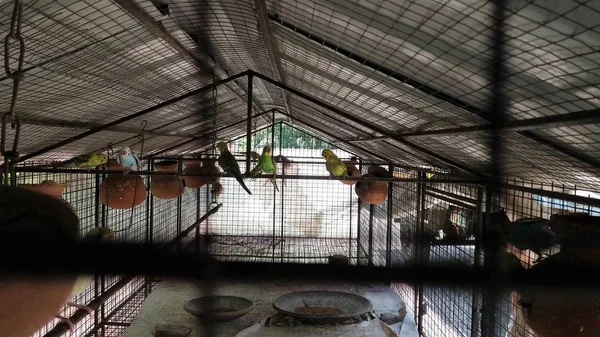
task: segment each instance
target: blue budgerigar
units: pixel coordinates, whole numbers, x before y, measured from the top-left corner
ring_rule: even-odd
[[[141,162],[137,154],[138,153],[133,152],[129,147],[124,147],[118,152],[116,160],[119,164],[129,168],[131,170],[137,171],[142,168]]]

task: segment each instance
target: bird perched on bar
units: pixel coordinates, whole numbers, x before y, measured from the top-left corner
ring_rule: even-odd
[[[530,250],[539,256],[534,262],[535,263],[539,262],[543,257],[543,253],[547,251],[555,245],[559,243],[560,239],[558,235],[552,231],[549,224],[549,220],[541,218],[522,218],[510,223],[505,227],[504,232],[506,241],[515,247],[520,250]]]
[[[0,186],[0,245],[6,260],[20,261],[31,259],[39,259],[40,250],[45,245],[67,246],[76,243],[79,238],[79,219],[68,203],[59,198],[18,187]],[[0,271],[0,334],[4,336],[25,337],[33,334],[46,324],[68,299],[76,279],[76,275],[46,275],[42,277],[29,277],[23,274],[13,273],[3,267]],[[9,252],[14,255],[7,256]]]
[[[97,227],[90,230],[82,239],[83,242],[106,242],[114,240],[114,233],[109,227]],[[79,275],[71,290],[69,298],[72,298],[85,290],[90,284],[94,277],[93,275]],[[75,307],[85,311],[90,315],[94,312],[87,306],[68,301],[66,305]],[[59,314],[54,316],[68,325],[71,332],[72,333],[74,329],[73,323],[67,318]]]
[[[126,173],[130,170],[138,171],[142,167],[141,162],[137,153],[131,151],[129,146],[123,148],[118,152],[117,157],[117,161],[120,165],[130,168]]]
[[[272,156],[271,151],[271,145],[266,145],[263,149],[262,153],[258,159],[258,163],[254,169],[250,173],[251,176],[255,176],[261,173],[271,175],[272,173],[273,177],[268,179],[271,181],[277,192],[279,192],[275,178],[276,176],[276,164]]]
[[[90,169],[107,163],[108,159],[107,155],[100,153],[90,153],[88,154],[81,155],[73,158],[64,162],[53,165],[53,167],[67,167],[86,168]]]
[[[243,180],[241,172],[238,164],[234,157],[229,150],[227,144],[220,142],[216,145],[220,152],[220,155],[218,159],[218,163],[221,168],[229,175],[235,178],[241,186],[245,189],[248,194],[252,195],[252,193],[246,186]]]
[[[346,168],[343,162],[329,149],[323,149],[322,152],[322,156],[326,161],[326,168],[329,173],[333,176],[339,177],[343,177],[347,176]]]

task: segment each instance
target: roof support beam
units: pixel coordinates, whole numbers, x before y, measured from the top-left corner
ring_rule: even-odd
[[[21,118],[21,125],[33,125],[40,126],[57,127],[77,129],[85,129],[90,130],[100,126],[102,124],[86,122],[68,121],[56,119],[43,119]],[[186,138],[191,138],[195,136],[190,135],[153,131],[144,131],[144,135],[173,137]],[[136,135],[141,131],[137,128],[113,126],[107,129],[109,131]]]
[[[155,20],[141,7],[133,0],[114,0],[121,8],[138,20],[154,35],[161,38],[181,55],[187,58],[200,68],[201,73],[202,72],[208,73],[218,66],[216,64],[211,66],[206,61],[199,58],[186,48],[176,39],[160,24]],[[227,84],[226,88],[230,91],[240,100],[245,103],[244,98],[232,87],[232,84]],[[263,111],[263,109],[257,105],[256,106],[258,111]],[[239,85],[237,89],[241,89]],[[217,75],[218,80],[220,76]]]
[[[269,17],[265,0],[255,0],[255,6],[258,23],[258,28],[263,38],[268,55],[275,75],[275,78],[282,83],[286,83],[285,79],[280,69],[280,63],[278,58],[276,52],[271,34],[269,30]],[[282,97],[288,115],[293,115],[287,92],[283,91],[282,93]]]
[[[162,149],[147,156],[147,157],[151,157],[156,156],[188,144],[192,143],[201,139],[213,136],[216,132],[216,134],[239,124],[246,123],[248,122],[248,117],[243,119],[232,123],[225,126],[209,132],[203,134],[193,138],[187,141],[179,143],[164,149]],[[256,114],[251,118],[256,118],[265,114],[271,113],[275,109],[271,109],[266,111]]]
[[[283,83],[279,82],[264,75],[253,72],[255,76],[264,80],[308,101],[336,114],[337,115],[354,122],[362,125],[393,140],[406,145],[422,153],[441,161],[449,165],[479,177],[485,176],[483,174],[445,157],[441,156],[434,152],[412,143],[406,140],[396,136],[396,135],[376,125],[355,116],[327,103],[321,101],[311,96],[293,88]]]
[[[600,109],[593,109],[591,110],[586,110],[557,115],[546,116],[528,119],[507,121],[502,125],[501,130],[509,131],[521,131],[533,129],[550,128],[591,124],[600,123]],[[402,133],[398,133],[396,136],[406,138],[411,137],[411,138],[427,136],[446,136],[492,130],[495,127],[491,124],[478,125],[434,130],[417,131]],[[389,139],[386,137],[374,137],[370,138],[356,139],[347,140],[347,142],[358,142],[382,140]]]
[[[24,161],[48,152],[69,144],[91,135],[105,130],[122,123],[142,116],[190,97],[203,93],[227,82],[235,80],[244,76],[248,75],[249,71],[247,71],[229,77],[225,79],[210,84],[177,97],[130,115],[121,118],[97,127],[77,135],[73,136],[49,146],[43,148],[39,150],[21,157],[19,161]]]

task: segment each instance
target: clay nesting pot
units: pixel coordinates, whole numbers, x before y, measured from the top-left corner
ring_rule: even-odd
[[[213,174],[220,175],[221,173],[220,169],[216,166],[217,159],[205,159],[204,161],[203,168],[205,173],[208,174]],[[214,184],[218,182],[219,182],[220,177],[205,177],[208,184]]]
[[[19,187],[30,190],[39,192],[48,195],[63,199],[62,194],[68,183],[57,183],[51,180],[45,180],[38,184],[25,184],[19,185]]]
[[[127,209],[135,207],[139,205],[145,201],[147,196],[146,189],[143,178],[138,175],[130,174],[122,175],[112,174],[103,180],[99,188],[99,197],[102,204],[108,207],[116,209]],[[126,171],[130,168],[118,164],[115,159],[110,159],[106,165],[109,170],[119,170]]]
[[[187,174],[203,174],[205,170],[202,164],[204,163],[200,160],[186,160],[185,163],[185,169],[182,171]],[[207,181],[207,177],[199,176],[185,176],[184,179],[186,188],[196,189],[206,185]]]
[[[388,191],[388,182],[370,181],[358,181],[355,185],[355,192],[360,199],[369,204],[373,204],[374,205],[382,203],[386,199]],[[379,166],[373,165],[369,167],[368,174],[362,176],[364,177],[389,177],[390,175],[389,171]]]
[[[171,199],[176,198],[183,194],[185,189],[183,177],[172,175],[156,175],[158,176],[153,176],[150,185],[150,189],[153,196],[162,199]],[[157,172],[176,172],[178,167],[178,161],[164,161],[153,164]]]
[[[353,177],[358,177],[360,176],[360,172],[358,168],[356,167],[354,163],[350,162],[346,162],[345,165],[348,176]],[[356,183],[358,181],[350,180],[342,180],[342,183],[346,185],[352,185]]]

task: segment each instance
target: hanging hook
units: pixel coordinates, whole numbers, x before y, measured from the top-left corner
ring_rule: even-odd
[[[111,157],[114,155],[113,143],[111,142],[110,141],[107,145],[107,154],[110,158]]]
[[[142,141],[143,141],[145,136],[144,133],[146,127],[148,123],[147,120],[143,120],[140,124],[142,125],[142,127],[140,131],[137,136],[138,139]]]

